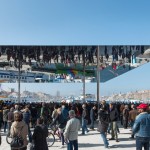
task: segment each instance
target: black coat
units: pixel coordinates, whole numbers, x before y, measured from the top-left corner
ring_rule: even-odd
[[[44,125],[40,126],[36,126],[34,130],[33,137],[34,144],[35,146],[35,150],[48,150],[48,148],[46,138],[48,135],[48,130],[46,126]]]
[[[115,108],[113,108],[110,112],[110,120],[111,122],[116,121],[118,120],[119,116],[118,110]]]
[[[99,119],[97,131],[102,132],[100,133],[104,132],[107,132],[108,127],[109,123],[109,116],[108,112],[104,111],[100,109],[98,113],[99,115]]]

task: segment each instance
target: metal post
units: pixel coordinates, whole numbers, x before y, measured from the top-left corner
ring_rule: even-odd
[[[98,45],[97,50],[97,97],[98,109],[99,111],[99,107],[100,95],[100,86],[99,88],[100,84],[100,60],[99,62],[100,50]]]
[[[84,50],[83,57],[83,100],[85,103],[85,52]]]
[[[20,75],[21,71],[20,73],[21,65],[20,60],[21,62],[20,57],[20,46],[18,49],[19,56],[18,54],[19,57],[18,62],[18,103],[20,103]]]

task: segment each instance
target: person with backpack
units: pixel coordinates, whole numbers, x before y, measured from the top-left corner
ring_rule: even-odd
[[[69,117],[69,112],[65,104],[62,104],[62,108],[61,106],[62,110],[62,114],[65,120],[68,121]]]
[[[13,142],[10,144],[11,148],[11,150],[27,150],[27,144],[28,146],[27,138],[28,132],[28,128],[25,122],[21,120],[23,119],[21,118],[23,118],[21,113],[20,112],[16,112],[14,115],[14,122],[13,122],[11,127],[10,134],[13,139],[12,141],[14,141],[14,139],[18,137],[22,139],[22,142],[23,144],[17,147],[15,146],[14,148],[13,144],[14,146]]]
[[[60,108],[58,108],[57,111],[58,113],[56,117],[52,123],[49,125],[52,126],[57,122],[58,122],[58,126],[59,132],[61,136],[61,140],[62,144],[61,148],[64,148],[64,141],[65,143],[64,138],[64,133],[63,135],[66,125],[67,121],[64,117],[62,113],[62,109]]]

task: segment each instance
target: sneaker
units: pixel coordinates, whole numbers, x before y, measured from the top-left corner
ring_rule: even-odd
[[[117,140],[116,138],[116,142],[119,142],[118,138]]]
[[[85,131],[85,135],[86,134],[90,131],[88,130],[89,131]]]
[[[130,139],[134,139],[134,137],[132,136],[130,137],[128,138]]]
[[[114,138],[110,138],[109,140],[116,140]]]
[[[104,148],[106,149],[110,149],[110,146],[106,147]]]

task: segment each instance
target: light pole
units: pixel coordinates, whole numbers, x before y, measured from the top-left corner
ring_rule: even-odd
[[[85,49],[83,52],[83,100],[85,103]]]
[[[21,66],[20,60],[21,62],[20,57],[20,47],[17,47],[18,51],[18,57],[19,55],[18,64],[18,103],[20,103],[20,72],[21,74],[20,70]]]
[[[99,60],[100,50],[98,45],[97,50],[97,97],[98,109],[99,111],[99,107],[100,93],[100,86],[99,88],[100,84],[100,61]]]

